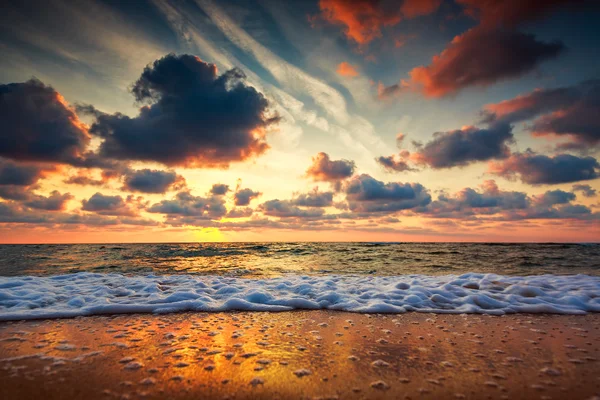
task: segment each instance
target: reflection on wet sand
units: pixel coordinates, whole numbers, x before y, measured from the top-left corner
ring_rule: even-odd
[[[520,315],[502,317],[428,314],[374,315],[319,311],[300,311],[280,313],[221,313],[209,314],[187,313],[160,316],[128,315],[0,324],[0,399],[44,398],[129,399],[142,398],[290,398],[438,398],[585,399],[600,393],[600,316],[574,316]]]

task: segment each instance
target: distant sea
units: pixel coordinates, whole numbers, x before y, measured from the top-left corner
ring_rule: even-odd
[[[507,244],[485,243],[200,243],[196,244],[104,244],[40,245],[0,245],[0,320],[71,317],[104,314],[139,313],[166,313],[184,311],[288,311],[298,309],[322,309],[369,313],[401,313],[410,311],[444,313],[472,313],[501,315],[509,313],[538,313],[581,314],[600,311],[600,244]]]
[[[503,275],[576,274],[600,275],[600,244],[510,244],[488,243],[195,243],[191,244],[105,244],[27,245],[0,245],[0,276],[35,275],[55,275],[82,272],[134,274],[178,274],[213,275],[254,278],[275,277],[287,274],[318,275],[339,274],[367,274],[383,276],[418,274],[432,275],[461,274],[471,272],[499,274]]]

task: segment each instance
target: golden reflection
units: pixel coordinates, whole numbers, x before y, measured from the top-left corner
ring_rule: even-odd
[[[280,313],[187,313],[163,315],[128,315],[0,324],[0,398],[187,398],[200,396],[204,398],[310,398],[314,397],[363,398],[445,397],[538,398],[548,393],[568,393],[579,399],[593,395],[600,372],[599,359],[600,318],[596,315],[582,316],[540,316],[520,315],[504,317],[420,314],[374,315],[314,311]]]

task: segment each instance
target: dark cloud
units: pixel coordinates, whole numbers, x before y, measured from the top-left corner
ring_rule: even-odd
[[[582,0],[494,0],[457,0],[457,3],[463,5],[466,13],[481,21],[482,25],[490,27],[498,26],[513,27],[525,22],[537,19],[551,12],[565,8],[578,9],[587,6],[592,6],[595,1]]]
[[[525,192],[507,191],[500,190],[493,180],[488,180],[483,183],[480,188],[476,189],[470,188],[465,188],[450,196],[442,193],[438,198],[426,207],[419,210],[421,212],[439,218],[450,218],[467,219],[477,214],[495,214],[503,211],[512,210],[523,210],[529,208],[531,201]]]
[[[291,201],[275,199],[264,202],[256,208],[265,215],[283,218],[302,218],[306,219],[323,217],[324,211],[320,208],[301,208],[294,205]]]
[[[129,203],[134,198],[129,197],[127,202],[119,195],[112,196],[108,195],[104,195],[98,192],[97,192],[87,200],[82,200],[82,210],[87,211],[94,212],[101,215],[110,216],[128,216],[133,217],[138,215],[138,212],[131,207]]]
[[[534,153],[531,150],[523,153],[515,153],[505,160],[497,162],[491,162],[489,170],[490,173],[510,179],[513,179],[518,176],[522,182],[530,184],[554,184],[574,182],[598,178],[600,171],[600,165],[596,159],[592,157],[579,157],[567,154],[560,154],[553,156],[548,156]]]
[[[247,188],[243,189],[239,189],[235,192],[234,197],[234,201],[236,206],[245,206],[249,205],[250,201],[260,196],[263,193]]]
[[[69,193],[62,194],[57,191],[52,191],[49,196],[34,195],[23,204],[30,208],[41,210],[52,211],[60,211],[66,209],[66,203],[74,197]]]
[[[540,195],[531,197],[523,192],[500,190],[493,180],[487,180],[478,189],[466,188],[452,195],[443,194],[426,207],[415,209],[419,213],[433,218],[444,219],[453,219],[464,224],[469,222],[478,223],[485,221],[516,221],[538,219],[564,219],[595,220],[600,218],[600,213],[593,213],[588,207],[572,203],[576,198],[573,193],[559,190],[548,191]]]
[[[210,192],[214,195],[225,195],[230,190],[228,185],[224,184],[213,184],[213,185]]]
[[[395,182],[385,183],[377,180],[366,174],[362,174],[354,177],[348,181],[345,187],[346,198],[350,210],[354,212],[362,212],[366,213],[381,212],[391,213],[402,210],[425,206],[431,202],[431,197],[428,191],[420,183],[403,183]]]
[[[390,156],[380,156],[374,160],[379,164],[388,172],[395,172],[416,171],[416,169],[410,166],[406,160],[401,158],[395,155]]]
[[[502,80],[519,77],[533,70],[542,62],[556,57],[564,51],[565,47],[561,42],[557,41],[550,43],[538,41],[534,35],[506,30],[490,30],[476,27],[456,37],[444,51],[435,57],[430,65],[417,67],[410,72],[411,79],[410,84],[427,96],[434,97],[440,97],[455,93],[465,88],[473,86],[488,86]]]
[[[513,141],[512,127],[508,124],[498,123],[487,128],[467,127],[452,131],[435,133],[433,139],[424,145],[409,157],[418,164],[424,164],[436,169],[463,166],[474,162],[509,157],[510,151],[508,144]]]
[[[41,166],[19,164],[6,160],[0,159],[0,185],[31,186],[44,176],[44,170]]]
[[[335,183],[350,177],[353,175],[356,168],[354,161],[342,159],[343,160],[331,160],[328,154],[320,151],[316,156],[312,157],[312,164],[306,172],[306,175],[316,181],[322,181]]]
[[[227,210],[224,201],[223,196],[212,196],[208,197],[194,196],[189,192],[178,192],[173,200],[164,200],[159,203],[153,204],[147,211],[153,213],[157,213],[166,214],[168,220],[175,220],[181,217],[193,217],[192,219],[202,220],[219,219],[227,214]]]
[[[574,184],[572,188],[573,191],[581,192],[585,197],[595,197],[597,193],[596,189],[592,188],[590,185],[584,184]]]
[[[99,152],[101,156],[119,160],[155,161],[172,166],[176,165],[200,167],[227,167],[231,162],[242,161],[259,155],[269,149],[264,136],[267,127],[277,121],[277,117],[267,118],[269,104],[263,95],[244,83],[245,76],[241,70],[233,69],[218,76],[216,65],[205,62],[194,56],[170,54],[148,66],[131,89],[137,101],[149,104],[141,108],[138,117],[131,118],[119,113],[111,115],[100,113],[95,110],[88,110],[95,114],[96,119],[89,132],[103,139]]]
[[[296,206],[313,207],[328,207],[333,205],[333,192],[318,192],[317,190],[307,193],[300,194],[293,199],[292,199],[291,203]]]
[[[597,116],[600,105],[600,80],[590,80],[574,86],[546,89],[537,89],[530,93],[513,98],[499,103],[487,105],[484,110],[484,120],[489,121],[502,121],[513,123],[533,119],[537,117],[528,128],[536,136],[552,135],[570,138],[572,142],[561,146],[568,148],[578,148],[583,149],[600,144],[600,120]]]
[[[226,215],[227,218],[244,218],[252,216],[253,212],[253,209],[249,207],[237,207],[228,211]]]
[[[7,200],[14,200],[23,201],[28,199],[31,195],[31,188],[26,186],[10,185],[0,185],[0,198]]]
[[[153,226],[158,224],[154,221],[139,218],[121,217],[117,218],[94,214],[75,214],[56,211],[37,210],[23,207],[17,203],[0,203],[0,223],[23,224],[47,225],[55,229],[65,226],[70,226],[77,225],[85,227],[103,227],[124,225],[139,226]]]
[[[35,195],[31,192],[39,187],[38,181],[46,176],[46,173],[50,171],[54,167],[17,163],[0,158],[0,198],[7,200],[22,201],[31,200]]]
[[[549,190],[540,196],[536,196],[536,202],[543,206],[551,206],[561,204],[567,204],[576,199],[576,195],[574,193],[561,190]]]
[[[173,171],[152,170],[148,169],[143,169],[141,170],[131,170],[124,175],[124,185],[122,189],[136,192],[149,193],[164,193],[170,190],[181,190],[185,185],[185,179]]]
[[[66,103],[62,96],[51,87],[45,85],[39,80],[33,79],[23,83],[0,84],[0,121],[2,121],[2,133],[0,137],[0,156],[20,161],[37,161],[76,164],[80,163],[90,140],[84,125],[80,122],[76,114]]]
[[[357,43],[363,45],[368,43],[382,35],[381,31],[384,26],[396,25],[403,19],[413,18],[435,12],[443,0],[406,0],[402,1],[394,0],[320,0],[319,5],[321,12],[321,17],[326,21],[333,24],[344,26],[344,32],[347,37]]]

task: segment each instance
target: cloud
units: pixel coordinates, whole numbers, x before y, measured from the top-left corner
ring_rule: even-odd
[[[31,197],[31,187],[14,185],[0,185],[0,198],[7,200],[17,200],[21,201],[26,200]]]
[[[502,211],[511,210],[520,210],[527,209],[530,205],[530,200],[525,192],[507,191],[500,190],[494,180],[487,180],[477,189],[469,188],[465,188],[450,196],[443,193],[427,207],[420,210],[422,213],[441,218],[450,218],[467,219],[478,214],[495,214]]]
[[[521,153],[515,153],[505,160],[490,163],[488,172],[492,174],[504,177],[508,179],[513,179],[518,176],[522,182],[535,185],[540,184],[554,184],[574,182],[588,180],[598,178],[600,171],[600,165],[596,159],[592,157],[579,157],[567,154],[559,154],[552,156],[537,154],[531,151]]]
[[[157,213],[166,214],[167,220],[171,223],[177,223],[181,218],[188,217],[194,217],[190,220],[204,220],[219,219],[226,215],[227,211],[224,201],[223,196],[218,195],[214,195],[206,197],[196,196],[192,195],[189,191],[178,192],[173,200],[164,200],[149,207],[147,211],[151,213]]]
[[[390,100],[398,96],[403,93],[413,90],[413,87],[410,82],[403,79],[398,83],[389,86],[385,86],[382,82],[379,82],[377,88],[377,95],[378,99],[383,100]]]
[[[549,190],[540,196],[536,196],[535,199],[538,204],[545,206],[551,206],[561,204],[566,204],[576,199],[576,195],[571,192],[566,192],[562,190]]]
[[[585,197],[595,197],[597,193],[596,189],[592,188],[590,185],[584,184],[574,184],[572,188],[573,191],[577,191],[582,193]]]
[[[249,205],[250,201],[262,195],[262,193],[248,188],[239,189],[235,192],[234,197],[234,202],[236,206],[245,206]]]
[[[445,132],[439,132],[435,133],[432,140],[410,155],[411,160],[419,164],[427,165],[436,169],[464,166],[474,162],[507,157],[511,154],[508,144],[514,140],[510,124],[498,123],[486,128],[479,128],[472,126],[465,127],[461,129]]]
[[[130,207],[131,203],[133,203],[134,199],[133,197],[128,197],[127,202],[119,195],[111,196],[97,192],[87,200],[82,200],[82,210],[96,213],[100,215],[111,216],[125,216],[134,217],[138,215],[138,212]]]
[[[44,170],[42,167],[34,165],[25,165],[19,164],[6,160],[0,159],[0,185],[31,186],[44,176]]]
[[[121,175],[120,171],[112,170],[105,170],[101,171],[100,175],[100,179],[96,179],[89,170],[78,170],[76,175],[70,176],[66,179],[62,181],[67,184],[82,186],[106,186],[110,180],[119,178]]]
[[[406,0],[402,1],[376,0],[320,0],[319,5],[321,12],[321,17],[327,22],[344,26],[344,32],[347,37],[360,45],[364,45],[381,36],[382,27],[396,25],[403,19],[407,19],[432,13],[440,6],[442,0]]]
[[[124,184],[122,190],[126,190],[145,193],[164,193],[170,190],[179,190],[185,186],[185,179],[180,175],[173,171],[168,171],[145,169],[140,170],[132,170],[127,172],[124,176]]]
[[[410,85],[416,90],[420,91],[429,97],[441,97],[452,94],[471,86],[488,86],[502,80],[519,77],[533,70],[542,62],[556,57],[565,50],[565,46],[559,41],[549,43],[538,41],[534,35],[506,30],[489,30],[476,27],[454,38],[448,47],[438,55],[434,56],[431,65],[416,67],[410,71]]]
[[[35,78],[26,82],[5,84],[0,85],[0,121],[2,121],[2,135],[0,135],[0,156],[20,161],[34,161],[67,163],[72,164],[81,162],[82,157],[89,143],[90,139],[85,126],[78,118],[76,114],[59,93]]]
[[[265,202],[259,205],[257,209],[263,213],[264,215],[282,218],[304,218],[306,219],[323,217],[324,211],[320,208],[313,208],[305,209],[295,206],[292,202],[284,200],[274,199]]]
[[[96,113],[96,119],[89,131],[103,140],[99,149],[100,155],[111,159],[149,161],[159,162],[171,166],[206,167],[226,167],[233,162],[242,161],[261,155],[269,148],[265,138],[266,129],[277,121],[278,117],[267,117],[269,104],[263,95],[244,83],[245,76],[241,70],[233,69],[218,76],[216,65],[205,62],[194,56],[169,54],[148,66],[132,87],[132,92],[138,102],[150,103],[141,108],[138,116],[133,118],[118,113],[113,115]]]
[[[568,148],[586,149],[590,146],[600,145],[600,121],[597,116],[600,105],[600,80],[583,81],[579,85],[549,89],[537,89],[527,94],[518,96],[512,99],[493,104],[486,105],[483,112],[485,121],[504,121],[512,123],[534,119],[532,124],[526,128],[536,136],[543,136],[552,135],[571,139],[570,143],[561,145],[561,147]]]
[[[339,75],[346,77],[356,77],[360,74],[359,73],[356,68],[347,62],[343,62],[338,65],[338,67],[336,71]]]
[[[491,0],[457,0],[457,3],[463,5],[466,13],[481,21],[481,25],[493,27],[495,26],[514,27],[524,22],[537,19],[564,6],[577,7],[585,6],[587,4],[592,5],[592,1],[554,0],[541,1],[537,0],[505,0],[501,1]]]
[[[47,165],[16,163],[12,161],[0,158],[0,198],[7,200],[23,201],[32,199],[37,196],[31,192],[39,187],[38,181],[46,177],[47,173],[55,168]]]
[[[50,211],[63,211],[66,207],[66,203],[74,197],[69,193],[62,194],[55,190],[51,192],[49,196],[34,195],[28,200],[23,204],[26,206],[33,209],[43,210]]]
[[[214,195],[225,195],[230,189],[229,190],[229,185],[223,184],[213,184],[213,186],[211,188],[210,193]]]
[[[354,161],[342,159],[340,160],[331,160],[328,154],[320,151],[316,156],[312,157],[312,164],[306,172],[306,175],[316,181],[334,182],[338,182],[352,176],[356,168]]]
[[[395,182],[385,183],[377,180],[366,174],[362,174],[354,177],[348,181],[345,187],[346,198],[350,210],[354,212],[367,213],[377,213],[384,212],[388,213],[425,206],[431,202],[431,197],[427,189],[418,183],[403,183]]]
[[[226,215],[227,218],[246,218],[252,216],[254,210],[252,208],[248,207],[237,207],[228,211]]]
[[[291,204],[298,206],[311,207],[328,207],[333,205],[333,192],[319,192],[316,190],[311,192],[307,193],[300,194],[291,200]]]
[[[593,213],[588,207],[572,203],[576,198],[574,193],[557,190],[548,191],[540,195],[530,197],[524,192],[500,190],[494,180],[487,180],[477,189],[465,188],[452,195],[443,194],[428,206],[415,210],[421,214],[432,218],[445,219],[452,219],[464,223],[469,221],[475,223],[506,221],[515,221],[535,219],[563,219],[594,220],[600,218],[600,213]]]
[[[396,155],[389,156],[380,156],[374,160],[379,164],[388,172],[395,172],[416,171],[416,169],[410,166],[407,161],[400,156]]]
[[[0,204],[0,223],[36,224],[34,226],[47,225],[51,225],[52,229],[56,229],[76,225],[87,228],[92,227],[101,227],[125,225],[138,226],[153,226],[158,224],[154,221],[138,218],[124,217],[116,218],[95,214],[78,214],[62,212],[58,210],[52,211],[28,208],[14,202],[5,202]]]

